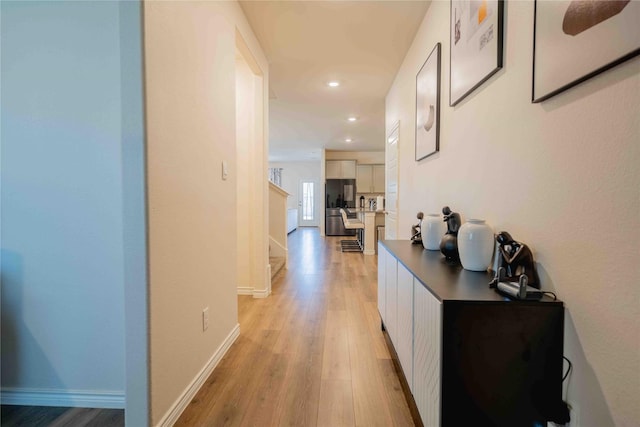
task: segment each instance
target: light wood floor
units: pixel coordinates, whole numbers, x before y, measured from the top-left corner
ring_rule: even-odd
[[[327,426],[405,427],[414,425],[395,370],[381,332],[376,300],[377,257],[353,253],[340,253],[339,237],[321,238],[316,228],[300,228],[289,235],[289,265],[274,278],[272,296],[265,299],[254,299],[248,296],[239,297],[240,336],[178,421],[176,426],[294,426],[298,427]],[[124,411],[71,408],[16,407],[2,405],[1,426],[88,426],[108,427],[124,425]]]
[[[412,418],[381,331],[376,299],[377,257],[340,252],[338,237],[320,238],[317,228],[301,228],[289,235],[289,265],[274,278],[272,297],[257,300],[247,296],[239,296],[240,336],[180,418],[175,426],[326,426],[330,427],[353,426],[413,426]]]

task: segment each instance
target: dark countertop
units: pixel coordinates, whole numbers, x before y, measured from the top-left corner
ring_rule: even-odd
[[[490,289],[488,284],[493,278],[493,274],[488,272],[477,272],[465,270],[459,262],[448,262],[440,251],[425,250],[421,245],[413,244],[408,240],[378,240],[382,245],[403,265],[441,302],[452,301],[463,301],[494,302],[499,301],[512,302],[509,298],[505,297]],[[532,301],[537,304],[541,302],[558,302],[549,297],[545,296],[541,301]],[[533,302],[531,301],[514,301],[519,304]]]
[[[358,213],[362,212],[367,213],[377,213],[382,214],[385,212],[381,210],[372,209],[368,208],[346,208],[346,210],[350,213]]]

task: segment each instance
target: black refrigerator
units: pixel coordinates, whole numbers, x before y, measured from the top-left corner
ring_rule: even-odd
[[[345,230],[342,218],[339,208],[354,208],[356,196],[356,180],[352,179],[328,179],[326,182],[325,195],[325,234],[329,236],[350,236],[355,235],[355,230]]]

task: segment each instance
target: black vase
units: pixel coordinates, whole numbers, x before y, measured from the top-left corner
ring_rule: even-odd
[[[441,240],[440,245],[440,249],[443,255],[449,260],[458,260],[459,256],[457,240],[457,236],[453,234],[445,234]]]

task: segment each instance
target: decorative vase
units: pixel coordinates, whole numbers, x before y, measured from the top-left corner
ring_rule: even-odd
[[[459,256],[457,239],[457,235],[461,225],[461,218],[459,213],[451,211],[450,206],[444,206],[442,210],[443,218],[447,225],[447,229],[446,233],[442,238],[440,242],[440,250],[447,260],[452,261],[459,261]]]
[[[466,223],[462,225],[458,233],[458,249],[461,263],[464,269],[474,271],[485,271],[489,268],[493,256],[495,240],[492,228],[481,219],[469,219]]]
[[[442,238],[440,242],[439,248],[441,252],[447,260],[454,261],[459,260],[459,254],[457,240],[457,236],[454,234],[445,234]]]
[[[440,242],[442,237],[446,231],[446,227],[440,214],[427,214],[422,223],[422,242],[425,249],[430,250],[440,250]]]

